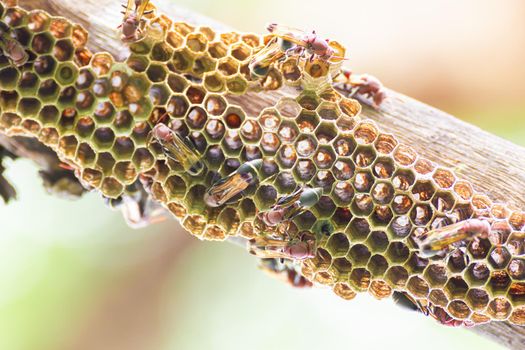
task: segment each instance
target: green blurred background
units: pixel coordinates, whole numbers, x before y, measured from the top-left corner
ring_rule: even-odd
[[[42,188],[34,166],[25,160],[9,164],[8,177],[16,182],[20,200],[8,206],[0,206],[0,349],[76,350],[259,349],[444,349],[499,349],[497,345],[470,332],[438,326],[433,320],[401,310],[390,301],[378,301],[362,294],[350,303],[340,300],[327,290],[295,290],[257,270],[254,259],[237,247],[227,244],[201,242],[191,238],[172,220],[140,231],[127,228],[119,214],[106,209],[97,195],[89,194],[79,201],[71,202],[50,197]],[[380,77],[387,86],[429,103],[521,145],[525,145],[525,84],[525,20],[525,3],[520,0],[464,0],[460,2],[453,0],[385,0],[363,1],[331,0],[311,2],[298,0],[180,0],[176,3],[205,14],[240,30],[261,32],[269,21],[318,31],[342,42],[349,47],[350,64],[356,72],[368,72]]]

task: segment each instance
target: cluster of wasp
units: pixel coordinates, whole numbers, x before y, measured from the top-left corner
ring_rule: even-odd
[[[345,48],[335,41],[317,35],[272,23],[264,36],[231,32],[216,34],[212,29],[170,20],[146,0],[129,0],[124,7],[121,33],[131,52],[125,62],[117,62],[107,53],[93,53],[86,47],[87,33],[82,27],[40,11],[28,12],[16,6],[1,6],[0,107],[0,129],[8,135],[32,136],[54,150],[73,177],[61,177],[59,193],[78,179],[84,189],[100,191],[110,207],[120,209],[131,226],[143,226],[161,219],[170,211],[189,232],[202,239],[240,241],[261,260],[262,268],[298,287],[326,284],[344,299],[352,299],[358,291],[367,291],[378,298],[391,297],[448,325],[472,325],[499,319],[525,325],[525,213],[511,209],[475,192],[469,183],[457,179],[453,173],[419,156],[411,147],[399,143],[394,136],[380,131],[373,121],[360,118],[361,104],[352,97],[361,97],[377,109],[387,96],[380,82],[372,76],[354,74],[343,68]],[[6,198],[13,196],[13,188],[0,176],[1,194]],[[274,98],[264,106],[250,103],[250,98],[260,95]]]

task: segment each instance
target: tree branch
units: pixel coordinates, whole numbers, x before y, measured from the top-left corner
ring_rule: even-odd
[[[479,129],[439,110],[393,91],[389,90],[387,99],[378,111],[365,106],[362,115],[377,122],[381,129],[395,135],[401,142],[413,146],[420,155],[441,165],[453,168],[460,177],[471,182],[477,190],[485,193],[495,200],[505,202],[518,208],[525,208],[525,175],[522,162],[525,157],[525,149]],[[49,0],[26,0],[19,3],[26,8],[41,8],[55,14],[64,16],[82,24],[90,33],[89,48],[95,51],[108,51],[118,58],[124,58],[128,51],[121,43],[116,30],[120,16],[114,15],[120,11],[118,1],[108,0]],[[493,323],[475,327],[474,331],[497,340],[500,344],[515,349],[522,348],[525,343],[525,329],[502,322]],[[154,3],[161,11],[170,14],[171,18],[199,25],[209,26],[220,31],[225,31],[229,28],[205,17],[174,7],[168,0],[158,0]],[[248,112],[275,102],[284,93],[279,91],[268,94],[260,94],[250,93],[249,98],[237,98],[236,102]],[[37,160],[48,159],[47,151],[35,152],[34,145],[18,144],[16,154]],[[0,144],[5,146],[11,141],[4,137],[0,137]],[[34,152],[30,154],[22,152],[26,148]],[[243,100],[250,101],[250,105],[243,104]],[[52,157],[44,162],[55,162]]]

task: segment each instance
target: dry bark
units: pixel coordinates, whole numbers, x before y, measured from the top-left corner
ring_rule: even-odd
[[[363,116],[375,120],[382,130],[393,134],[401,141],[414,147],[420,155],[441,165],[455,169],[456,174],[472,183],[476,190],[486,193],[494,200],[508,203],[519,208],[525,208],[525,172],[520,161],[525,159],[525,148],[519,146],[495,136],[439,110],[393,91],[389,90],[387,99],[378,111],[365,106]],[[62,15],[85,26],[90,34],[89,48],[95,51],[107,51],[120,59],[126,56],[127,50],[120,41],[116,28],[119,23],[119,2],[112,0],[49,0],[21,0],[21,5],[27,8],[43,8],[56,15]],[[484,335],[511,349],[525,349],[525,328],[502,322],[493,322],[486,325],[475,327],[474,331]],[[169,14],[171,18],[190,22],[197,25],[209,26],[219,31],[229,30],[230,28],[200,15],[173,6],[169,0],[158,0],[154,3],[163,12]],[[237,99],[237,103],[247,110],[259,110],[264,106],[275,102],[280,96],[280,92],[269,94],[251,94],[249,98]],[[48,153],[42,147],[41,154],[33,148],[30,157],[42,163],[42,157],[47,157]],[[20,156],[28,156],[23,147],[16,152]],[[0,145],[9,142],[4,138],[0,138]],[[49,161],[54,161],[52,156]]]

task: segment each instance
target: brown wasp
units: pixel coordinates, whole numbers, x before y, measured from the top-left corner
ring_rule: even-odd
[[[317,58],[326,61],[332,58],[343,58],[334,56],[335,52],[333,48],[329,45],[330,41],[329,39],[324,39],[318,36],[315,31],[308,33],[301,30],[273,23],[267,26],[268,31],[285,42],[291,43],[290,47],[286,49],[286,54],[293,53],[303,56],[306,53],[310,55],[310,60]]]
[[[16,66],[21,66],[25,64],[29,59],[29,55],[21,44],[14,38],[10,36],[10,29],[4,22],[0,22],[0,48],[5,56]]]
[[[143,22],[143,15],[152,13],[152,10],[146,11],[147,6],[150,1],[148,0],[128,0],[126,5],[122,5],[125,9],[122,13],[124,16],[122,24],[117,28],[121,28],[122,32],[122,40],[128,42],[136,41],[140,39],[140,35],[141,31],[140,26]]]
[[[457,223],[431,230],[416,239],[416,243],[418,244],[421,254],[426,257],[431,257],[439,254],[448,249],[452,245],[456,243],[475,238],[487,238],[491,230],[491,225],[487,220],[475,219],[467,219]]]
[[[387,95],[386,90],[379,79],[369,74],[356,74],[349,70],[343,68],[341,76],[343,80],[336,83],[341,86],[343,90],[348,92],[350,97],[357,95],[365,96],[372,99],[373,105],[376,109],[385,100]]]
[[[315,257],[316,249],[315,238],[309,234],[304,233],[299,238],[287,240],[283,240],[260,237],[249,240],[249,252],[254,255],[263,258],[269,258],[286,259],[300,261]]]

